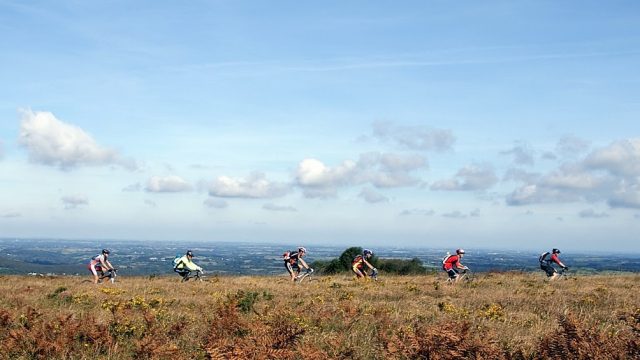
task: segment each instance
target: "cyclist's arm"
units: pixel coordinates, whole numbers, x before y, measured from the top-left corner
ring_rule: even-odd
[[[114,269],[113,265],[107,260],[105,260],[105,262],[108,266],[108,269]]]
[[[368,262],[367,260],[363,259],[363,262],[370,268],[368,269],[375,270],[375,267]]]
[[[303,266],[305,269],[309,269],[309,267],[305,261],[300,257],[299,256],[298,260]]]

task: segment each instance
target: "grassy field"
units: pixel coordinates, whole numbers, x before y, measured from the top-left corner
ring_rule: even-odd
[[[92,285],[87,278],[0,276],[0,357],[13,359],[88,358],[122,359],[137,358],[170,359],[455,359],[636,359],[640,358],[640,274],[583,276],[550,283],[545,281],[542,273],[491,273],[478,275],[474,281],[453,286],[447,284],[444,275],[411,277],[382,277],[378,282],[359,282],[347,276],[317,277],[301,284],[292,284],[283,277],[210,277],[207,282],[179,283],[177,277],[119,277],[117,284]]]

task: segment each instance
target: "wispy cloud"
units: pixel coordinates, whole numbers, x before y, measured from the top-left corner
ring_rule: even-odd
[[[431,190],[458,191],[477,191],[486,190],[492,187],[498,182],[498,178],[496,175],[492,166],[488,164],[475,164],[466,166],[458,171],[454,177],[449,179],[434,182],[431,186]]]
[[[389,141],[406,149],[422,151],[445,151],[451,149],[456,140],[451,130],[441,129],[435,129],[422,126],[401,126],[393,124],[389,122],[377,122],[373,124],[373,136],[383,141]]]
[[[89,201],[86,195],[68,195],[62,197],[61,200],[63,202],[65,209],[74,209],[84,205],[88,205]]]
[[[296,208],[291,206],[279,205],[271,203],[266,203],[268,204],[264,204],[262,208],[265,210],[279,212],[296,212],[297,210]]]

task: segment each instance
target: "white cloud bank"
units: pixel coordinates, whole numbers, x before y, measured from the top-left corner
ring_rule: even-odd
[[[346,160],[334,167],[327,166],[322,161],[310,158],[302,160],[298,165],[295,175],[295,183],[302,188],[305,196],[310,198],[335,196],[338,188],[369,183],[377,188],[388,188],[412,186],[420,183],[420,179],[413,174],[414,171],[427,168],[427,161],[424,156],[413,154],[398,154],[372,152],[361,155],[358,161]]]
[[[584,201],[589,202],[606,202],[611,207],[640,209],[640,139],[624,139],[612,143],[607,146],[594,150],[581,160],[572,164],[564,164],[545,175],[531,179],[508,195],[506,199],[507,204],[515,206],[539,203],[556,203]]]
[[[115,150],[100,146],[89,133],[76,126],[60,121],[51,112],[36,112],[29,110],[21,110],[21,119],[19,139],[19,143],[27,149],[30,161],[40,164],[58,167],[65,170],[80,166],[119,165],[128,169],[135,169],[135,164],[130,160],[122,159]]]
[[[185,180],[178,176],[165,176],[167,177],[152,176],[147,182],[145,189],[147,192],[160,193],[165,193],[186,192],[192,190],[192,186]]]

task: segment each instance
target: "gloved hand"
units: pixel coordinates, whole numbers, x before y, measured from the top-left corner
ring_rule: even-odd
[[[377,273],[377,268],[374,267],[372,270],[374,273]]]
[[[313,273],[314,271],[314,269],[312,268],[308,268],[307,271],[309,273]]]
[[[568,271],[569,269],[569,268],[565,266],[563,269]]]

